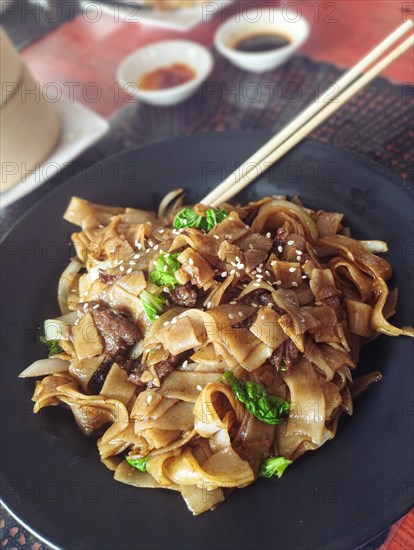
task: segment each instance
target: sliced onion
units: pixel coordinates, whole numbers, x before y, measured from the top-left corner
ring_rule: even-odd
[[[58,318],[54,319],[47,319],[44,323],[44,331],[46,340],[70,340],[71,333],[70,328],[76,320],[77,316],[77,311],[71,311],[71,312]]]
[[[70,362],[62,359],[56,358],[50,358],[46,359],[41,359],[36,361],[19,374],[19,378],[34,377],[43,376],[55,373],[61,372],[65,372],[69,369]]]
[[[58,286],[58,300],[60,309],[62,314],[66,314],[70,311],[67,305],[69,293],[75,279],[83,265],[77,258],[73,258],[67,267],[62,274],[59,281]]]
[[[358,242],[363,246],[366,251],[373,253],[383,253],[388,251],[388,247],[386,242],[378,240],[362,240]]]

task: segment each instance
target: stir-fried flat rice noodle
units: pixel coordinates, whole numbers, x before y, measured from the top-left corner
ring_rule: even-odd
[[[44,376],[34,389],[35,413],[47,406],[63,405],[70,408],[80,429],[88,436],[99,431],[98,448],[103,463],[114,472],[116,480],[143,488],[163,488],[180,492],[194,515],[217,507],[231,490],[249,485],[274,466],[277,474],[307,451],[316,449],[334,437],[341,412],[352,414],[352,397],[382,376],[377,372],[352,381],[361,346],[378,334],[414,336],[412,327],[395,328],[387,319],[395,312],[397,293],[386,285],[392,274],[390,263],[371,252],[387,250],[385,242],[353,240],[342,224],[343,214],[310,210],[282,198],[267,198],[242,206],[223,205],[216,210],[200,204],[182,209],[181,189],[163,200],[158,218],[153,212],[98,205],[73,197],[64,217],[81,228],[71,236],[77,254],[61,277],[58,295],[62,316],[45,322],[45,338],[51,357],[31,365],[21,376]]]

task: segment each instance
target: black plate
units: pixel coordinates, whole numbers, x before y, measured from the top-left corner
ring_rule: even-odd
[[[289,468],[281,480],[262,480],[246,489],[234,492],[215,512],[193,518],[179,495],[165,491],[139,490],[114,482],[111,473],[100,463],[95,443],[78,432],[70,415],[59,408],[49,408],[34,417],[30,400],[35,381],[17,379],[17,374],[46,351],[35,340],[35,328],[58,311],[56,296],[57,279],[69,260],[69,234],[75,229],[60,218],[72,194],[98,202],[155,209],[162,195],[180,185],[188,189],[188,202],[197,201],[270,137],[264,134],[238,135],[205,135],[169,141],[124,153],[105,162],[49,194],[14,227],[3,243],[3,273],[1,289],[3,313],[3,353],[1,369],[2,421],[2,490],[4,502],[24,523],[48,541],[67,548],[199,548],[310,548],[346,549],[364,543],[388,527],[413,505],[413,398],[414,378],[412,340],[380,337],[365,349],[359,371],[381,370],[385,376],[356,403],[354,418],[343,418],[336,438],[317,452],[309,453]],[[244,201],[272,194],[299,195],[309,207],[343,211],[355,237],[387,240],[391,251],[386,256],[395,268],[394,282],[401,288],[396,324],[409,324],[413,306],[413,191],[394,175],[361,156],[313,141],[306,140],[239,197]]]

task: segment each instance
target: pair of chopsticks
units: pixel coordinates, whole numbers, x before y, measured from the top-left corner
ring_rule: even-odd
[[[409,19],[394,31],[340,78],[336,83],[332,84],[316,103],[313,103],[306,108],[283,129],[271,139],[207,195],[201,202],[214,207],[230,199],[248,185],[296,145],[372,80],[414,44],[414,35],[407,38],[379,62],[380,57],[404,35],[414,24]],[[367,72],[362,73],[373,65]]]

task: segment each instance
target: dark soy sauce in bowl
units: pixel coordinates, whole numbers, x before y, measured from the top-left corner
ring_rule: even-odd
[[[248,35],[238,39],[233,47],[235,50],[248,53],[261,53],[279,49],[287,46],[292,42],[288,37],[278,33],[272,33],[268,32],[266,33],[260,33]]]

